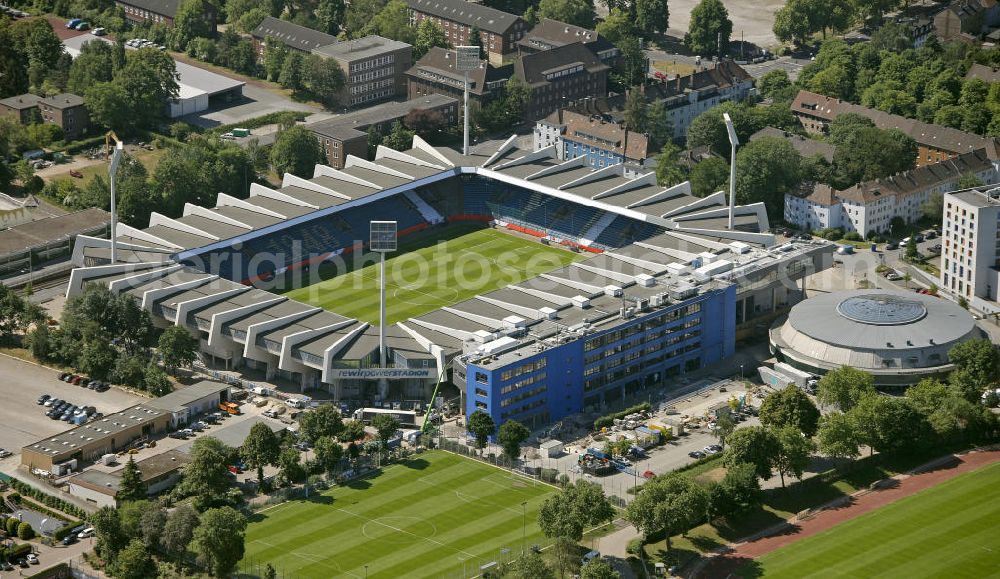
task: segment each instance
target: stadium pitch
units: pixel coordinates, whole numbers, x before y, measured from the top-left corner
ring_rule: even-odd
[[[994,464],[960,476],[839,525],[823,533],[803,539],[760,558],[737,572],[740,577],[793,578],[818,577],[1000,577],[1000,472],[1000,464]]]
[[[427,451],[404,463],[391,466],[374,478],[359,480],[304,500],[285,503],[256,514],[246,533],[246,553],[239,570],[260,577],[267,562],[274,566],[280,576],[289,579],[343,577],[395,578],[402,577],[474,577],[482,565],[515,557],[522,549],[545,542],[536,522],[541,501],[556,491],[553,487],[520,477],[480,462],[441,451]]]
[[[557,247],[548,246],[496,230],[458,226],[451,229],[449,239],[435,244],[431,242],[401,243],[398,251],[386,261],[387,324],[393,323],[423,314],[564,266],[585,256]],[[368,262],[346,273],[329,265],[321,267],[319,271],[322,280],[287,292],[288,297],[361,321],[378,324],[379,308],[378,276],[379,270],[377,262]]]

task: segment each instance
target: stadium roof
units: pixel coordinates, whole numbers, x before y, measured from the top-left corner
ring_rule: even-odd
[[[408,360],[434,358],[441,362],[471,350],[518,319],[532,339],[543,339],[582,324],[608,324],[618,320],[623,301],[611,288],[618,288],[628,299],[649,300],[676,287],[694,285],[702,292],[726,286],[740,274],[761,275],[779,265],[829,247],[821,242],[794,242],[775,249],[763,203],[735,207],[736,229],[728,230],[726,196],[723,191],[699,199],[691,195],[689,183],[667,188],[657,186],[654,174],[626,177],[621,166],[593,170],[581,160],[559,161],[554,147],[533,152],[517,148],[515,139],[481,144],[466,155],[449,148],[435,148],[415,136],[412,149],[401,152],[379,146],[374,162],[348,155],[344,170],[317,165],[310,180],[287,175],[276,190],[254,183],[247,200],[220,194],[213,209],[187,205],[181,218],[170,218],[154,212],[149,227],[142,230],[119,224],[123,264],[80,267],[73,271],[68,293],[80,292],[85,282],[98,282],[132,295],[142,306],[165,320],[207,334],[206,344],[215,352],[242,351],[244,356],[277,356],[279,369],[298,371],[307,366],[327,373],[342,360],[354,364],[377,351],[377,327],[208,273],[195,266],[205,255],[318,218],[333,217],[347,208],[358,207],[434,183],[472,174],[529,190],[649,225],[654,234],[639,242],[616,248],[591,248],[596,255],[571,265],[407,320],[387,329],[388,347]],[[80,236],[73,262],[105,263],[108,241]]]

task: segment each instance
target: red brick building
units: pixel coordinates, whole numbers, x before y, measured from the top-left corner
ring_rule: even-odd
[[[406,0],[411,12],[411,24],[416,28],[424,19],[430,19],[442,27],[448,40],[453,46],[468,45],[472,26],[479,28],[483,47],[491,63],[500,66],[506,57],[511,57],[516,51],[518,43],[530,27],[521,17],[488,7],[463,0]]]

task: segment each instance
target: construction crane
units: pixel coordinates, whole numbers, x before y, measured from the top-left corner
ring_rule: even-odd
[[[123,142],[117,135],[113,130],[106,132],[105,139],[105,145],[106,159],[110,160],[113,152],[113,148],[111,143],[113,138],[116,145]]]

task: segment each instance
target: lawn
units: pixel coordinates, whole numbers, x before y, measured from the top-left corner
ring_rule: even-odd
[[[741,571],[743,577],[901,577],[1000,577],[1000,464],[994,464],[956,478],[839,525],[825,532],[796,542],[759,559]]]
[[[66,167],[62,171],[56,170],[59,166],[55,167],[53,172],[47,173],[45,177],[45,181],[54,181],[62,179],[69,179],[76,183],[80,188],[86,187],[95,175],[99,174],[107,180],[108,176],[108,163],[104,161],[95,161],[94,163],[78,169],[82,174],[83,178],[72,178],[69,173],[70,168]],[[154,148],[154,151],[143,150],[129,151],[129,154],[142,163],[151,176],[161,158],[167,153],[168,148]],[[84,153],[78,153],[75,157],[76,159],[85,158]]]
[[[567,265],[584,256],[561,248],[550,246],[492,229],[470,229],[466,226],[448,229],[448,240],[435,244],[436,239],[425,238],[420,242],[400,244],[399,251],[386,262],[387,323],[393,323],[426,313]],[[333,311],[344,316],[375,324],[379,317],[378,264],[374,263],[347,273],[321,270],[320,274],[325,280],[287,292],[288,297]]]
[[[291,579],[342,577],[392,578],[403,577],[457,577],[465,567],[466,577],[477,575],[479,567],[502,557],[513,557],[524,545],[547,544],[536,523],[540,503],[556,489],[466,458],[440,451],[426,452],[403,464],[391,465],[376,477],[341,486],[309,499],[286,503],[255,514],[246,534],[246,553],[240,569],[252,575],[261,574],[266,563],[273,564],[279,576]]]

